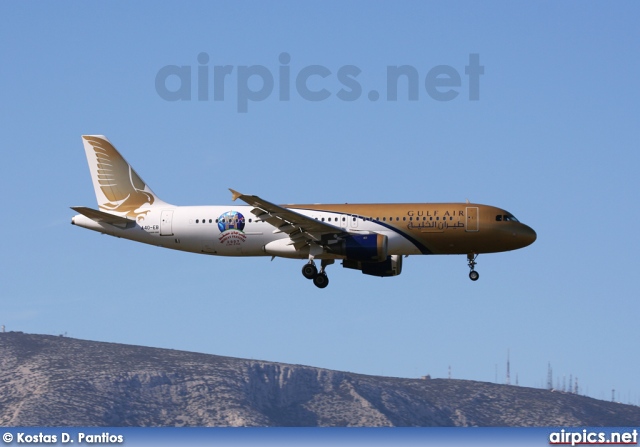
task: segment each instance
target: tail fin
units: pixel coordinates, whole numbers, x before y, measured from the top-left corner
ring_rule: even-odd
[[[97,200],[100,210],[134,219],[139,215],[148,212],[140,209],[160,205],[168,205],[159,199],[109,141],[106,137],[97,135],[86,135],[82,137]]]

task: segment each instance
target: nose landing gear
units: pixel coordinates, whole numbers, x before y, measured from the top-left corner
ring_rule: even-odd
[[[313,280],[314,285],[319,288],[323,288],[327,287],[329,283],[329,279],[324,269],[329,265],[335,262],[333,259],[325,259],[321,260],[321,267],[319,272],[312,258],[309,263],[305,264],[302,269],[302,273],[304,277],[308,279]]]
[[[470,269],[469,278],[473,281],[477,281],[479,278],[479,273],[475,271],[476,260],[478,255],[474,253],[471,253],[467,255],[468,263],[468,265]]]

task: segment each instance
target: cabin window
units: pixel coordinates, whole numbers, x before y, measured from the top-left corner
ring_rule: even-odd
[[[496,217],[496,221],[502,221],[502,215],[497,215]]]
[[[197,223],[195,224],[199,223],[199,221],[197,218],[195,222]]]

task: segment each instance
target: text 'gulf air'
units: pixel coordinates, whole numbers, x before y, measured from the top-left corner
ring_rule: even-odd
[[[528,246],[536,240],[536,231],[519,221],[510,213],[497,207],[470,203],[329,204],[297,205],[277,205],[254,195],[246,195],[231,189],[233,202],[239,199],[247,204],[239,206],[173,206],[157,197],[105,136],[82,136],[99,208],[72,207],[78,214],[72,218],[72,224],[105,234],[171,249],[203,254],[225,256],[260,256],[281,257],[306,260],[301,274],[319,288],[325,288],[329,284],[326,268],[340,259],[343,267],[358,270],[367,275],[384,277],[401,275],[403,257],[411,255],[435,255],[454,254],[467,255],[470,279],[475,281],[480,277],[475,268],[478,254],[510,251]],[[316,265],[316,260],[320,261],[320,270]]]

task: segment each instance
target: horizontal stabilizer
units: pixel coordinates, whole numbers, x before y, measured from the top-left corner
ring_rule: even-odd
[[[131,219],[124,217],[115,215],[105,212],[86,207],[70,207],[75,211],[97,222],[101,223],[105,223],[116,226],[122,228],[130,228],[135,226],[135,221]]]

